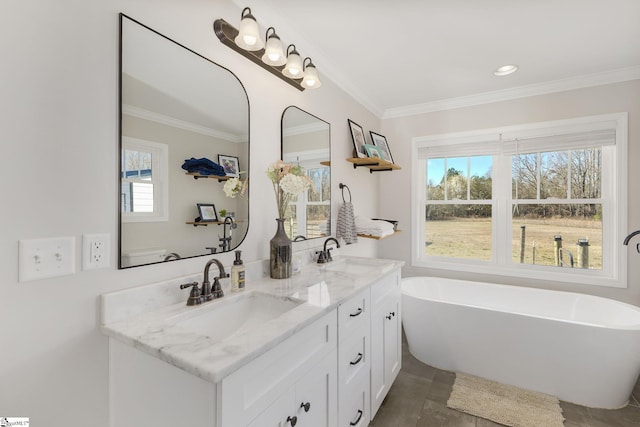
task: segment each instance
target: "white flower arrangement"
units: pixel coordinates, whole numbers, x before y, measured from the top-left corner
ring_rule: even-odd
[[[235,198],[239,196],[243,196],[246,190],[247,184],[246,180],[242,181],[238,178],[234,177],[227,180],[223,186],[223,190],[226,196],[230,198]]]
[[[281,160],[270,165],[267,171],[267,175],[272,182],[276,199],[278,214],[278,218],[283,219],[285,214],[286,209],[292,197],[311,188],[315,191],[313,183],[308,177],[302,167],[285,163]]]

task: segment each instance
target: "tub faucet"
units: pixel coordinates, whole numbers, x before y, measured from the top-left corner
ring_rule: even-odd
[[[225,271],[224,267],[220,261],[214,258],[210,260],[206,263],[204,271],[204,275],[201,294],[205,302],[210,300],[220,298],[224,296],[219,280],[221,278],[225,278],[229,276]],[[209,270],[212,263],[215,263],[219,271],[219,276],[214,277],[214,282],[212,287],[209,281]]]
[[[332,237],[330,237],[326,239],[324,243],[323,250],[321,251],[315,252],[318,254],[318,258],[317,263],[326,263],[332,261],[331,250],[333,248],[327,248],[327,244],[331,241],[335,242],[336,243],[336,247],[339,248],[340,246],[338,240]]]

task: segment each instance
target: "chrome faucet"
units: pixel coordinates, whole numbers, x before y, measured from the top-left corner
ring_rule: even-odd
[[[339,248],[340,246],[338,240],[332,237],[330,237],[325,240],[322,251],[315,252],[318,254],[318,258],[317,263],[326,263],[332,261],[332,259],[331,252],[332,248],[327,248],[327,244],[331,241],[335,242],[336,243],[336,247]]]
[[[219,280],[220,278],[224,278],[229,277],[224,268],[223,264],[218,260],[214,258],[214,259],[209,260],[205,266],[201,293],[205,301],[211,301],[209,300],[220,298],[224,296]],[[209,270],[212,263],[215,263],[219,271],[219,275],[214,278],[214,282],[212,287],[209,281]]]

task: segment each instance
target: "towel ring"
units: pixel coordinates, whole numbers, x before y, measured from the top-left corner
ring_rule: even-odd
[[[346,184],[340,183],[339,182],[339,187],[342,191],[342,194],[343,202],[346,202],[344,195],[344,188],[346,188],[349,193],[349,203],[351,202],[352,198],[351,193],[349,188]]]

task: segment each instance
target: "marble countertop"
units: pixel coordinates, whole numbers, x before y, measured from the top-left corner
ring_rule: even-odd
[[[102,321],[101,330],[105,334],[210,382],[216,383],[239,368],[272,348],[332,310],[349,298],[372,284],[379,278],[401,267],[404,263],[400,261],[345,256],[323,265],[308,264],[290,278],[278,280],[267,278],[247,281],[245,292],[231,293],[223,286],[226,295],[221,299],[210,301],[197,306],[186,306],[188,292],[179,290],[179,284],[194,281],[201,282],[202,277],[190,276],[102,295]],[[216,339],[175,324],[175,319],[197,315],[198,311],[211,310],[217,304],[231,304],[236,298],[259,293],[290,302],[295,302],[296,306],[281,315],[223,339]]]

